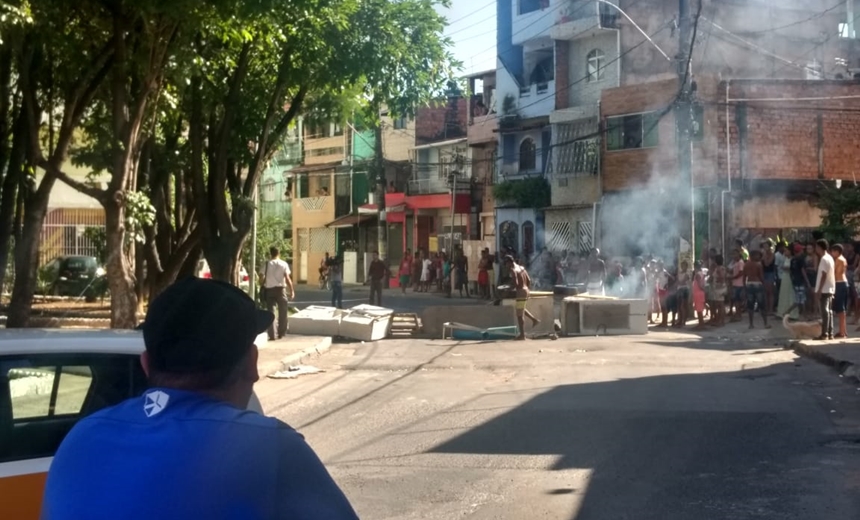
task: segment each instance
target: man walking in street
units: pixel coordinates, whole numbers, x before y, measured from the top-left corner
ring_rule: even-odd
[[[142,327],[145,350],[140,359],[150,387],[143,395],[99,411],[80,420],[66,436],[51,463],[43,500],[42,515],[43,520],[104,520],[120,518],[127,520],[246,519],[269,520],[287,519],[354,520],[358,516],[303,436],[282,421],[246,410],[258,378],[258,349],[254,341],[273,321],[272,313],[256,309],[254,301],[235,286],[217,281],[189,277],[170,286],[152,301]]]
[[[822,340],[833,339],[833,318],[832,305],[836,287],[835,268],[835,264],[833,258],[828,252],[828,241],[821,239],[816,242],[815,250],[819,260],[819,265],[817,273],[816,294],[819,298],[820,304],[822,323],[821,325],[822,329],[821,335],[817,339]]]
[[[505,264],[510,273],[513,285],[516,292],[516,316],[519,329],[519,334],[517,340],[525,341],[525,327],[524,318],[527,316],[533,322],[533,326],[537,326],[540,322],[526,307],[530,292],[530,286],[531,282],[527,270],[522,266],[517,264],[511,255],[505,256]]]
[[[382,306],[382,291],[384,278],[387,277],[388,269],[383,261],[379,257],[379,253],[374,251],[372,260],[368,270],[368,282],[370,286],[370,304],[380,307]]]
[[[267,310],[271,312],[277,306],[277,339],[281,339],[286,334],[288,325],[288,307],[289,299],[295,299],[294,287],[291,278],[291,271],[288,263],[281,259],[279,248],[272,246],[270,250],[270,259],[265,265],[263,276],[264,284],[264,297]],[[275,322],[268,327],[268,340],[275,340]],[[286,295],[289,288],[289,297]]]

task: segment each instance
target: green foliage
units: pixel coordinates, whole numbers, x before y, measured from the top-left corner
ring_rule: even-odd
[[[493,185],[493,195],[499,201],[510,202],[515,203],[517,207],[526,208],[543,208],[551,205],[551,189],[549,184],[544,177],[531,177],[526,179],[506,181]]]
[[[145,243],[144,228],[151,226],[155,223],[156,213],[154,208],[150,202],[149,196],[142,192],[127,192],[125,195],[125,219],[126,231],[128,239],[140,243]]]
[[[278,247],[281,252],[282,258],[289,259],[292,254],[292,244],[291,240],[284,237],[285,231],[289,228],[289,224],[286,220],[275,217],[266,217],[258,220],[257,227],[257,231],[256,266],[252,265],[251,260],[252,245],[250,240],[246,240],[241,255],[242,263],[251,275],[258,272],[261,266],[269,257],[269,248],[273,246]]]
[[[817,206],[823,210],[822,223],[819,229],[827,240],[834,242],[840,242],[854,239],[860,232],[860,187],[850,186],[839,189],[827,187],[820,191]]]
[[[105,265],[108,257],[107,252],[107,240],[105,228],[102,226],[95,226],[85,228],[83,235],[93,246],[95,250],[95,256],[101,266]]]

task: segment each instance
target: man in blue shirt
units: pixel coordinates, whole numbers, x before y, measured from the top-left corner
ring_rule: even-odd
[[[159,520],[358,519],[350,504],[302,436],[282,421],[245,410],[258,377],[255,338],[273,322],[273,314],[256,309],[253,301],[239,289],[218,281],[190,278],[174,283],[152,302],[142,328],[146,349],[140,360],[152,387],[142,396],[101,411],[80,421],[61,444],[49,471],[42,511],[43,520],[155,519]]]

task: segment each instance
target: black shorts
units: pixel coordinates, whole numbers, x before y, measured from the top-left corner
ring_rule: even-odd
[[[846,312],[848,300],[848,282],[838,282],[836,285],[832,312],[837,314]]]

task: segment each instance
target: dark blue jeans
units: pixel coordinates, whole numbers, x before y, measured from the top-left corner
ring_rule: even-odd
[[[331,284],[332,293],[332,297],[331,302],[332,306],[341,309],[343,306],[343,287],[342,282],[336,281],[332,281]]]

